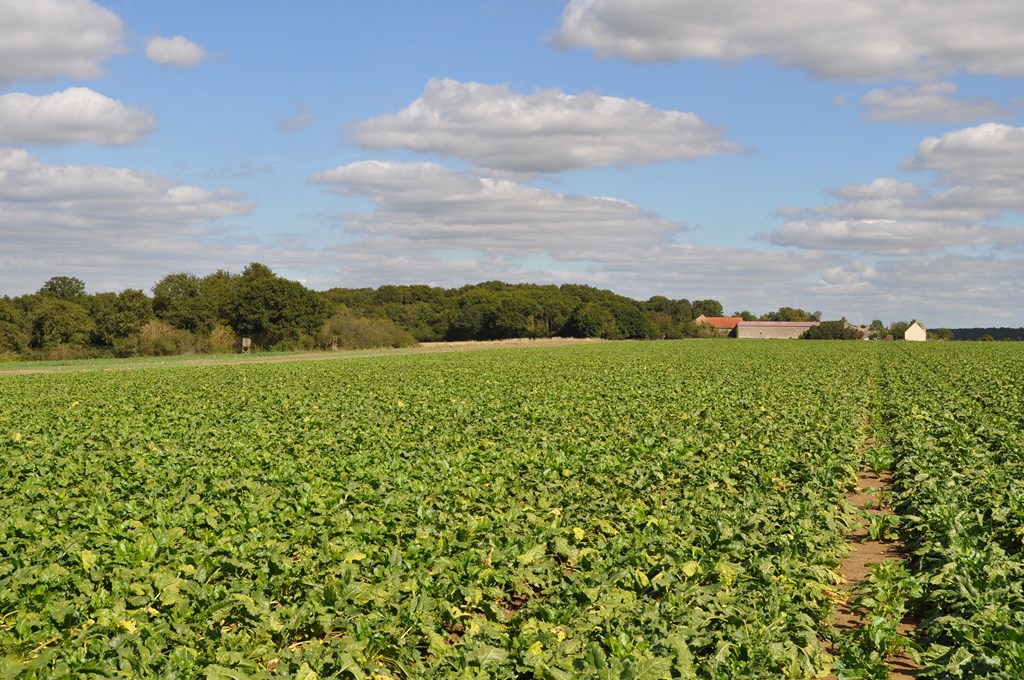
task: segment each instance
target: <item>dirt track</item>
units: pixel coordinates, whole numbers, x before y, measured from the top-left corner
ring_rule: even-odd
[[[27,362],[7,365],[0,368],[0,375],[43,374],[108,370],[135,370],[145,368],[179,366],[204,366],[277,363],[350,359],[380,356],[465,351],[519,347],[547,347],[604,342],[594,338],[539,338],[484,341],[442,342],[422,343],[416,347],[406,348],[387,348],[360,350],[318,351],[291,353],[256,353],[252,354],[130,358],[121,360],[97,359],[72,360],[55,366],[45,362]]]

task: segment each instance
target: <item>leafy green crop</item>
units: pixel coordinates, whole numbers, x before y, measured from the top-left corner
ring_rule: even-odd
[[[1024,357],[1016,346],[989,346],[934,344],[888,355],[883,374],[889,397],[884,407],[888,435],[896,458],[897,506],[902,514],[901,527],[913,552],[912,566],[925,590],[915,605],[922,640],[931,643],[929,677],[1024,677],[1024,447]]]
[[[875,376],[898,381],[897,369],[928,375],[925,365],[882,344],[727,343],[683,341],[402,356],[300,364],[179,367],[0,377],[0,667],[3,677],[343,677],[644,678],[815,677],[831,665],[819,641],[826,636],[850,517],[843,499],[855,480]],[[900,531],[914,531],[920,510],[902,496]],[[890,437],[901,475],[907,468],[902,429]],[[1007,570],[1003,583],[1020,591],[1020,575]],[[1007,408],[1005,419],[1019,424],[1020,412]]]

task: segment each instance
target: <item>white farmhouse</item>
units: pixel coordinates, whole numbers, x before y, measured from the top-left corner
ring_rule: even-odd
[[[904,339],[907,341],[926,341],[926,329],[915,320],[906,330],[904,334]]]

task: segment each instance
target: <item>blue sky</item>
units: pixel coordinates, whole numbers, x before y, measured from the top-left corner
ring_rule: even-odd
[[[565,0],[337,3],[197,2],[152,3],[135,0],[0,0],[0,296],[32,292],[53,275],[79,276],[91,291],[149,288],[166,273],[239,270],[254,260],[316,289],[417,282],[449,287],[486,280],[587,283],[641,299],[654,295],[720,299],[727,309],[762,313],[789,304],[860,322],[917,318],[930,327],[1024,324],[1024,8],[996,0],[957,3],[929,0],[897,6],[883,0]]]

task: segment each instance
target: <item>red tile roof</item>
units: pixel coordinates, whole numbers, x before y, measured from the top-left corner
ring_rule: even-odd
[[[705,317],[704,322],[709,324],[717,329],[726,329],[731,330],[735,328],[738,323],[742,321],[742,317]]]

